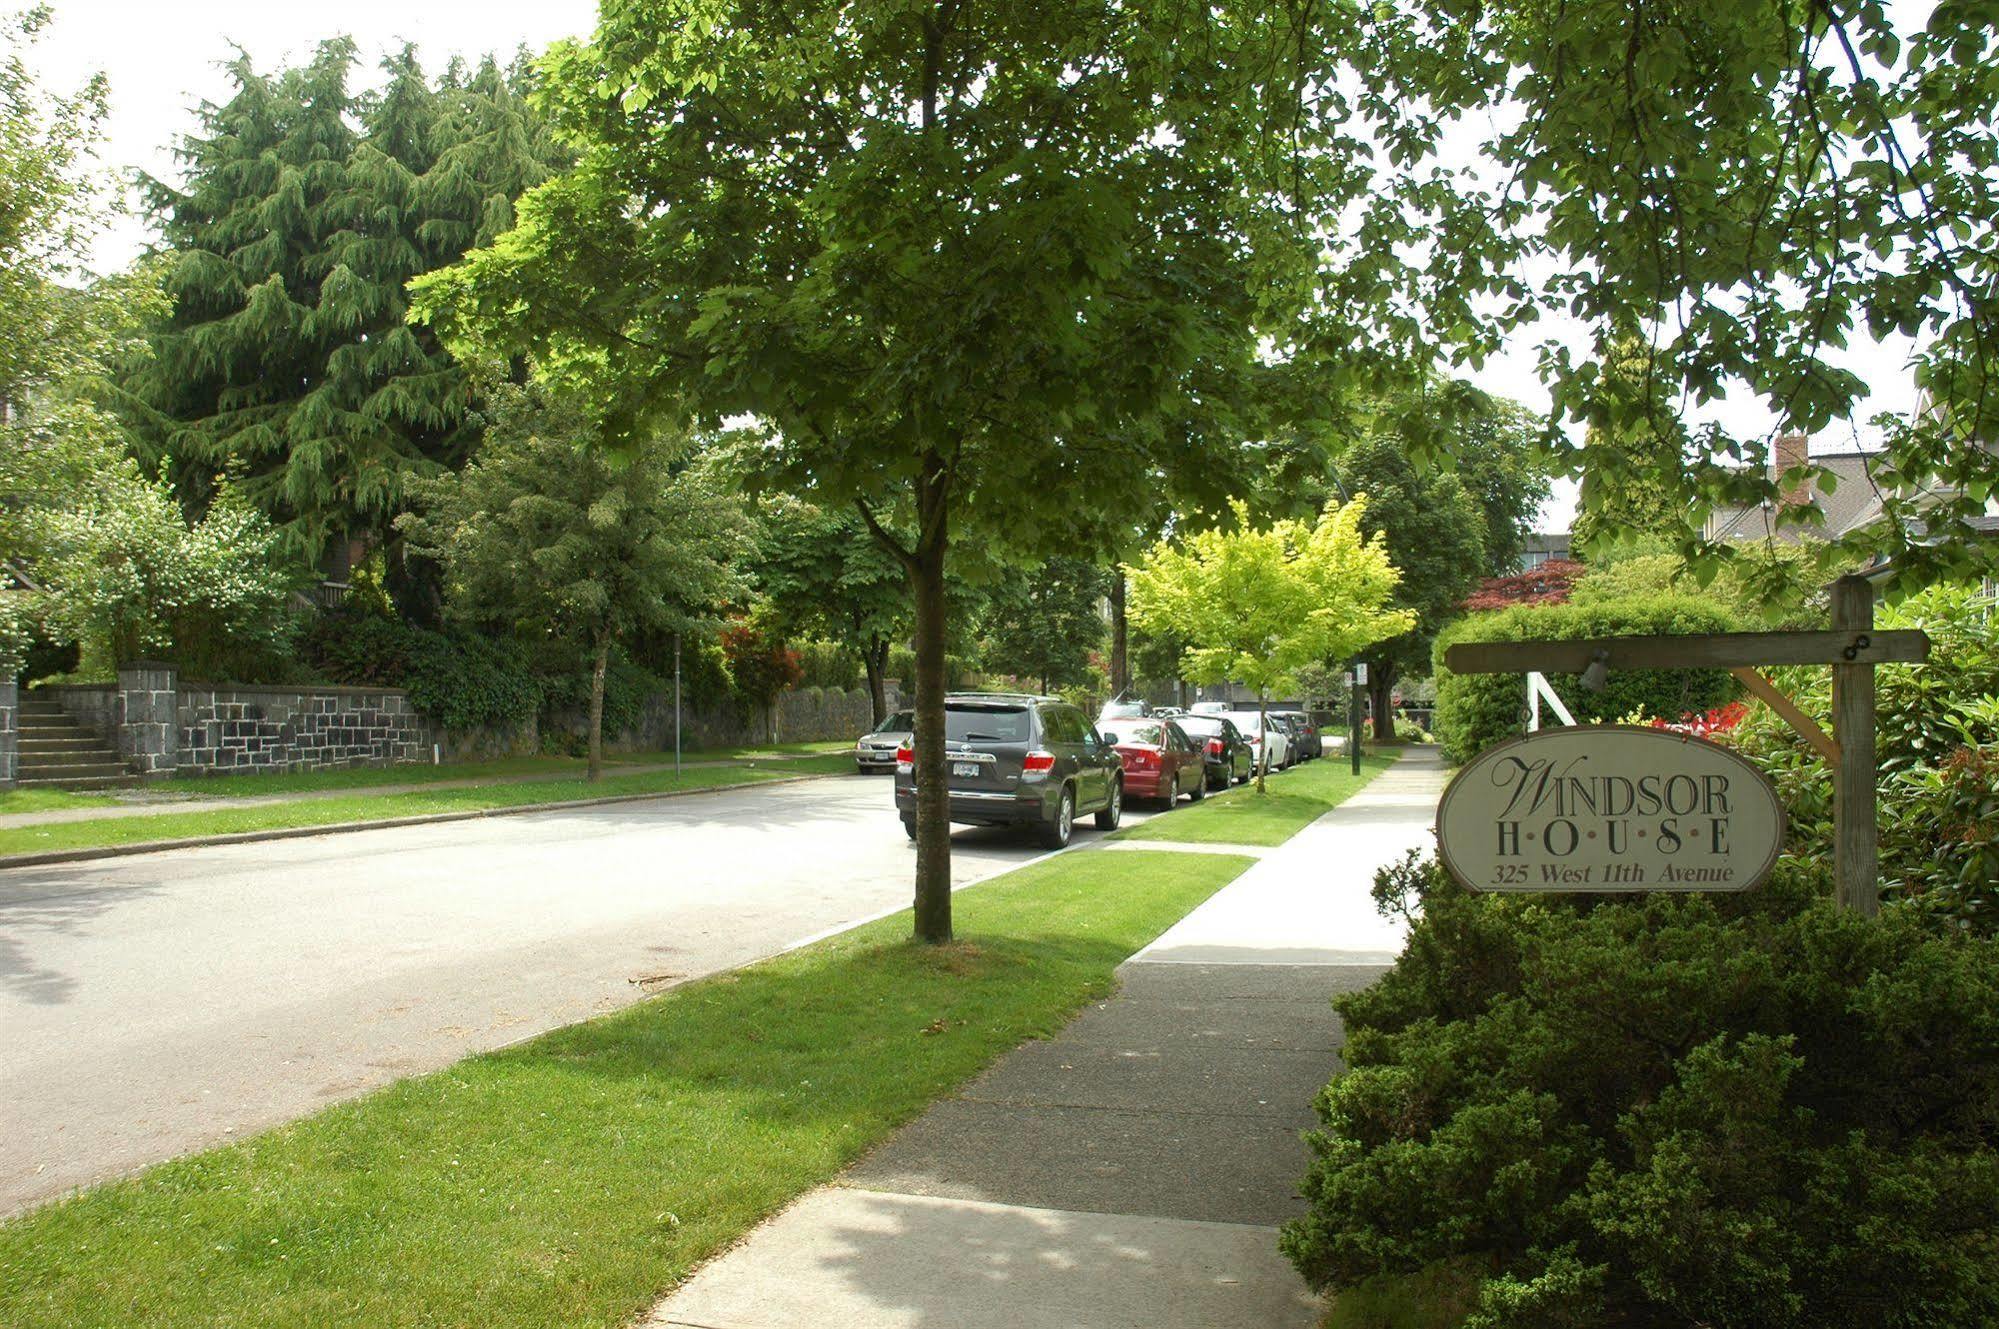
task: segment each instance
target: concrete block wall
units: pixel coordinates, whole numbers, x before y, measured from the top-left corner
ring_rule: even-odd
[[[276,771],[305,771],[428,762],[438,738],[435,725],[417,712],[403,691],[392,689],[331,687],[298,688],[190,683],[178,689],[175,723],[177,738],[177,774],[191,775]]]
[[[154,778],[174,775],[177,765],[176,691],[178,674],[172,665],[155,662],[138,662],[118,670],[116,689],[116,722],[113,736],[118,753],[140,776]]]
[[[19,730],[17,684],[12,678],[0,680],[0,789],[12,788],[18,778]]]

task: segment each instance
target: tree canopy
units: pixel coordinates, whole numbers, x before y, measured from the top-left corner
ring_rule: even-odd
[[[489,354],[522,354],[591,394],[616,428],[689,405],[710,424],[747,414],[768,430],[760,465],[774,481],[830,505],[855,505],[911,578],[916,624],[919,935],[949,937],[949,869],[943,757],[943,574],[953,541],[1004,546],[1016,557],[1109,555],[1124,514],[1150,504],[1164,484],[1194,506],[1217,507],[1247,471],[1266,358],[1337,345],[1348,377],[1416,339],[1415,321],[1384,317],[1372,336],[1358,336],[1350,310],[1380,311],[1407,270],[1393,244],[1326,245],[1342,211],[1363,197],[1342,115],[1323,101],[1326,50],[1304,12],[1261,4],[909,5],[878,0],[640,0],[608,9],[593,43],[557,46],[546,61],[546,100],[561,131],[583,146],[577,169],[527,196],[516,228],[454,269],[423,279],[419,308],[450,335]]]
[[[1257,529],[1246,504],[1234,503],[1235,528],[1191,532],[1180,545],[1162,540],[1130,574],[1130,617],[1146,630],[1172,634],[1187,643],[1182,666],[1188,679],[1203,683],[1238,681],[1254,689],[1265,704],[1273,692],[1294,687],[1300,668],[1331,658],[1345,658],[1414,626],[1415,614],[1388,606],[1400,578],[1381,535],[1365,535],[1366,499],[1328,503],[1315,523],[1285,520]]]
[[[1887,450],[1872,466],[1887,520],[1848,536],[1851,552],[1891,556],[1916,577],[1992,567],[1999,543],[1978,534],[1999,479],[1999,394],[1991,391],[1999,321],[1999,31],[1984,3],[1891,6],[1871,0],[1752,6],[1645,0],[1627,5],[1449,4],[1347,7],[1335,40],[1365,89],[1355,105],[1386,152],[1369,161],[1377,187],[1422,224],[1438,279],[1482,290],[1478,313],[1449,337],[1474,363],[1548,314],[1584,320],[1587,346],[1546,342],[1541,361],[1558,416],[1614,441],[1642,436],[1646,446],[1587,455],[1583,445],[1555,435],[1565,466],[1650,480],[1692,499],[1678,537],[1684,552],[1712,564],[1698,517],[1707,504],[1776,502],[1783,486],[1766,466],[1777,434],[1853,425],[1870,384],[1841,360],[1859,336],[1911,339],[1911,374],[1929,405],[1913,417],[1877,421]],[[1768,431],[1734,434],[1717,424],[1689,424],[1699,409],[1723,401],[1764,407]],[[1643,373],[1616,372],[1640,348]],[[1421,194],[1442,176],[1451,188]]]
[[[529,641],[544,636],[575,648],[591,667],[589,778],[600,774],[604,683],[611,648],[648,629],[674,631],[706,620],[741,588],[737,567],[745,524],[739,504],[699,468],[685,465],[686,439],[663,433],[621,454],[602,447],[591,422],[575,406],[529,386],[495,388],[495,414],[478,458],[459,471],[411,481],[418,508],[398,520],[414,548],[446,568],[447,609],[456,617],[506,629]]]
[[[200,130],[179,146],[186,183],[146,180],[147,203],[161,230],[172,310],[152,335],[152,354],[129,375],[131,413],[142,455],[198,503],[219,474],[230,473],[308,558],[356,537],[387,541],[410,480],[461,464],[480,434],[471,379],[429,330],[408,324],[406,282],[502,232],[513,221],[512,200],[563,161],[526,99],[530,79],[524,64],[505,71],[490,59],[471,71],[457,64],[431,81],[407,46],[383,62],[388,81],[373,95],[355,96],[348,85],[358,57],[353,41],[336,37],[303,66],[261,74],[242,53],[228,67],[235,91],[226,102],[202,107]]]

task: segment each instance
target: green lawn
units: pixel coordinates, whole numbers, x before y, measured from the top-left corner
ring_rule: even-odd
[[[853,763],[841,756],[688,768],[677,778],[672,771],[608,776],[594,783],[581,779],[550,780],[343,797],[247,805],[243,807],[30,825],[0,830],[0,856],[242,832],[320,826],[447,812],[500,808],[616,795],[657,793],[749,783],[800,775],[850,772]]]
[[[582,777],[588,763],[582,758],[558,756],[527,756],[479,761],[437,764],[405,764],[386,767],[364,767],[295,773],[250,773],[169,779],[145,786],[152,791],[208,798],[261,797],[339,789],[365,789],[373,786],[528,777]],[[649,755],[606,755],[607,766],[652,760]]]
[[[1116,832],[1113,838],[1265,846],[1277,845],[1349,796],[1395,762],[1392,755],[1363,755],[1361,775],[1353,776],[1348,757],[1327,756],[1267,777],[1268,792],[1258,795],[1252,783],[1222,794],[1213,794],[1197,805],[1180,804],[1172,813]]]
[[[150,1326],[623,1326],[706,1259],[806,1189],[829,1179],[885,1135],[1025,1039],[1056,1032],[1080,1006],[1111,991],[1115,966],[1248,866],[1243,858],[1166,854],[1066,855],[965,890],[954,899],[961,944],[935,949],[908,944],[906,914],[386,1090],[239,1144],[168,1164],[0,1226],[0,1323],[15,1329]]]
[[[107,794],[34,789],[24,790],[19,788],[0,792],[0,814],[22,814],[114,805],[118,800]]]

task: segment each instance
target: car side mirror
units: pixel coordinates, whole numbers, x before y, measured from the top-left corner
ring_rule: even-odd
[[[1104,732],[1100,734],[1102,744],[1108,746],[1114,746],[1119,742],[1117,734],[1108,732]]]

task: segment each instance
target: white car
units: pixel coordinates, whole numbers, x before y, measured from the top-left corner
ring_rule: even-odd
[[[854,752],[858,770],[862,772],[879,771],[895,771],[897,750],[905,743],[913,743],[913,711],[904,710],[890,715],[881,724],[857,741]]]
[[[1274,722],[1266,728],[1258,711],[1231,710],[1224,714],[1235,725],[1249,743],[1258,766],[1265,771],[1282,769],[1292,765],[1293,757],[1291,740],[1280,724]]]

